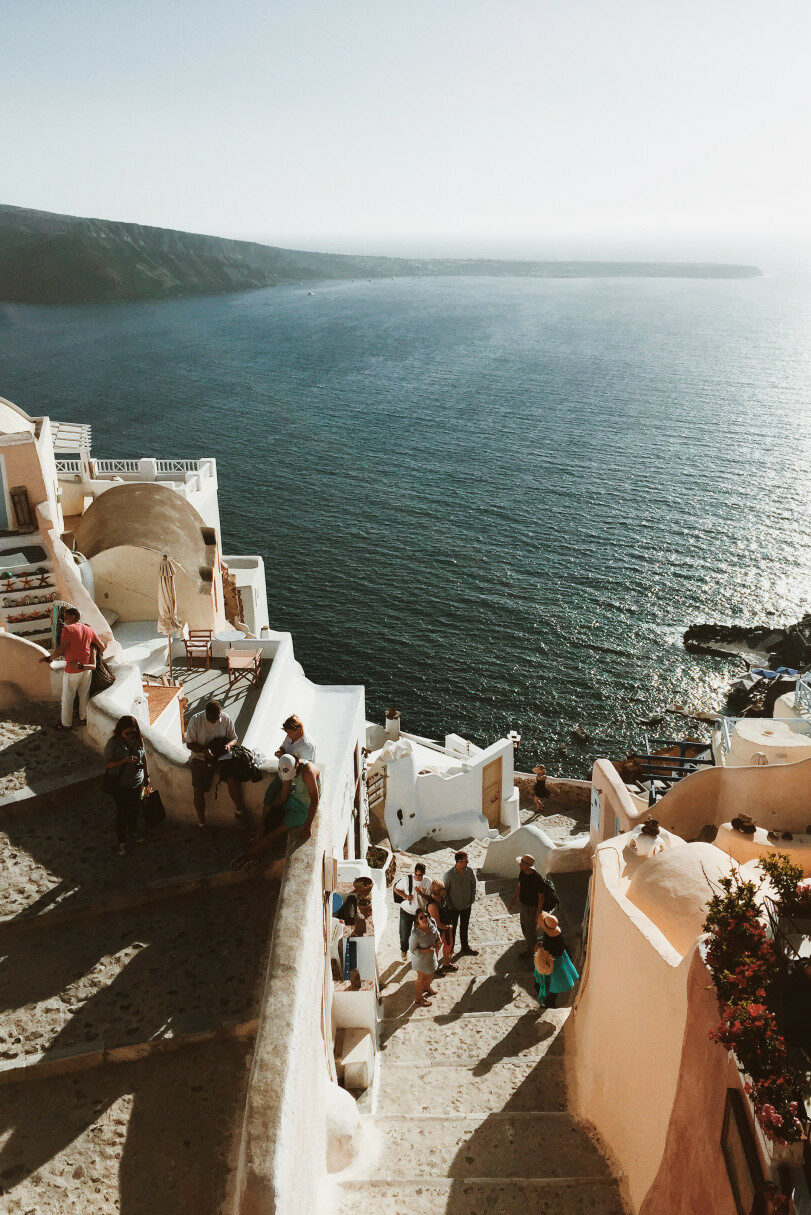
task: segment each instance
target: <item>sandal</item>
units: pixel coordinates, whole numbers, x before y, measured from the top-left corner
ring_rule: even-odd
[[[431,1002],[423,998],[415,999],[415,1006],[422,1007],[431,1007]]]

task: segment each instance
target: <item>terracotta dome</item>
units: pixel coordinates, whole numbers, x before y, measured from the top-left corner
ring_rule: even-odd
[[[738,864],[718,848],[709,843],[695,842],[668,849],[640,863],[629,883],[626,897],[657,926],[680,953],[685,954],[702,931],[708,901],[717,889],[719,879],[738,869]]]

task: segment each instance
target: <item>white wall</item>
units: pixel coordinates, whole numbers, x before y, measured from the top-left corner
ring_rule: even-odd
[[[482,813],[482,772],[487,763],[502,756],[502,807],[514,794],[514,773],[513,744],[504,738],[469,759],[444,769],[444,775],[438,771],[420,775],[420,770],[426,766],[425,755],[414,751],[392,760],[377,757],[374,767],[385,766],[387,776],[386,799],[384,818],[389,837],[396,848],[407,849],[415,842],[428,834],[441,839],[452,839],[467,835],[478,837],[485,835],[490,826]],[[411,746],[405,738],[402,744]]]

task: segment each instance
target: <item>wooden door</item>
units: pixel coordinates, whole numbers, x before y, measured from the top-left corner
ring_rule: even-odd
[[[502,778],[502,757],[501,755],[484,766],[482,773],[482,812],[492,827],[498,827],[500,823]]]

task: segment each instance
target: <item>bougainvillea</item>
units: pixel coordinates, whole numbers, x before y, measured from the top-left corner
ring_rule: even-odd
[[[711,1037],[734,1053],[742,1071],[751,1078],[744,1087],[752,1100],[756,1116],[766,1136],[778,1143],[794,1142],[802,1136],[803,1127],[798,1116],[797,1095],[803,1090],[804,1074],[791,1059],[774,1012],[773,984],[778,974],[778,957],[761,919],[757,885],[734,874],[719,880],[720,891],[711,898],[704,928],[710,935],[706,954],[721,1008],[721,1022],[711,1033]],[[799,878],[788,857],[772,854],[759,865],[771,880],[778,899],[796,896]]]

